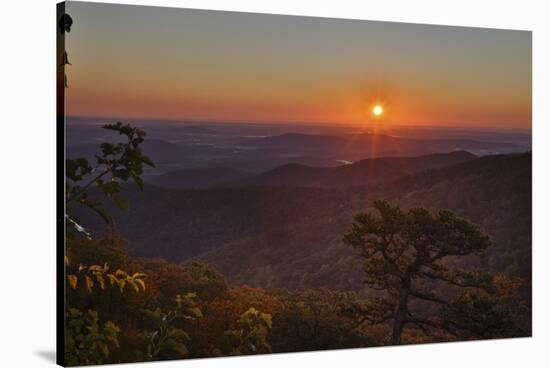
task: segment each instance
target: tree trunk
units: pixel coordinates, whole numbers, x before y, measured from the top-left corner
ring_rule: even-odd
[[[402,316],[398,314],[395,318],[394,321],[393,327],[391,344],[394,345],[399,345],[401,341],[401,334],[403,330],[403,325],[404,325]]]
[[[394,345],[399,345],[401,341],[401,336],[406,320],[408,314],[408,310],[407,306],[411,282],[410,278],[402,282],[399,298],[398,304],[396,310],[393,326],[391,344]]]

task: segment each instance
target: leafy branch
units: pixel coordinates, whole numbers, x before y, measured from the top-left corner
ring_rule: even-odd
[[[177,321],[193,320],[202,317],[202,313],[196,302],[196,294],[191,293],[180,295],[179,293],[176,297],[176,308],[164,314],[159,307],[154,310],[144,309],[146,319],[153,325],[153,330],[147,334],[149,342],[147,349],[147,354],[150,360],[163,354],[175,353],[179,357],[187,357],[188,351],[186,344],[190,339],[188,333],[184,330],[176,326]]]

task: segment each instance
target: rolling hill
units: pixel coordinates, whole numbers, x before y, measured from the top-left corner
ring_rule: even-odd
[[[420,206],[434,210],[441,209],[450,209],[479,225],[490,235],[494,242],[484,261],[488,269],[497,272],[503,271],[529,279],[531,275],[531,154],[486,157],[451,167],[428,171],[397,180],[390,185],[384,185],[374,190],[351,193],[339,204],[326,202],[326,206],[338,209],[327,216],[321,214],[313,218],[301,219],[272,233],[263,233],[244,239],[238,239],[201,255],[199,259],[212,263],[236,282],[253,286],[303,288],[328,286],[340,289],[360,289],[362,273],[360,262],[341,242],[342,234],[349,230],[353,215],[358,211],[364,211],[376,199],[386,199],[405,208]]]
[[[244,180],[252,175],[251,173],[237,169],[227,168],[191,168],[172,171],[159,175],[146,177],[146,181],[153,185],[165,188],[178,189],[203,189],[222,186],[232,182]]]
[[[455,152],[414,157],[394,157],[365,159],[352,164],[335,167],[320,168],[297,164],[285,165],[258,175],[242,179],[233,184],[243,186],[308,186],[329,188],[334,187],[342,187],[374,185],[392,180],[402,176],[429,169],[452,165],[476,159],[475,155],[465,151],[457,151]]]
[[[405,208],[420,206],[432,209],[450,209],[478,224],[493,238],[494,244],[484,261],[491,270],[530,277],[531,237],[531,154],[513,154],[482,157],[445,167],[433,168],[368,187],[327,188],[313,187],[254,187],[220,188],[204,190],[173,190],[149,186],[141,193],[132,186],[124,189],[131,205],[128,214],[111,209],[115,215],[117,230],[129,240],[129,247],[135,256],[160,257],[176,262],[197,259],[213,264],[233,282],[252,286],[300,288],[321,286],[344,290],[361,290],[362,271],[358,259],[341,242],[342,235],[349,229],[354,214],[367,209],[374,199],[386,199]],[[95,229],[100,230],[101,226],[94,217],[82,212],[78,217]]]

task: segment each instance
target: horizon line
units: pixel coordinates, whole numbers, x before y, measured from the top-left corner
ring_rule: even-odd
[[[65,115],[65,119],[69,118],[74,119],[94,119],[119,120],[134,120],[140,122],[152,122],[156,121],[161,122],[184,123],[219,124],[237,124],[260,125],[299,125],[322,126],[345,127],[372,128],[396,128],[400,127],[413,128],[436,128],[443,129],[490,130],[528,131],[532,133],[532,126],[528,127],[489,126],[485,125],[480,126],[464,125],[466,126],[439,125],[431,123],[423,124],[425,123],[373,123],[369,122],[359,123],[344,122],[310,121],[290,121],[250,120],[233,120],[189,118],[154,118],[110,116]]]

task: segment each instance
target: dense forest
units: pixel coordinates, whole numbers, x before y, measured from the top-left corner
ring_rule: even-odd
[[[150,185],[143,178],[144,167],[155,165],[142,151],[146,132],[117,122],[103,128],[124,138],[117,143],[103,143],[93,160],[81,156],[66,161],[66,292],[65,363],[75,365],[205,357],[513,337],[531,336],[531,153],[476,157],[467,153],[453,154],[445,163],[441,157],[427,156],[414,159],[413,169],[401,172],[385,158],[361,164],[364,170],[376,166],[377,180],[364,185],[355,173],[347,186],[333,186],[335,169],[321,169],[298,186],[295,181],[304,177],[293,172],[289,186],[287,169],[279,186],[260,181],[243,182],[226,188],[179,189]],[[361,165],[337,170],[360,173]],[[272,171],[268,183],[277,182]]]

